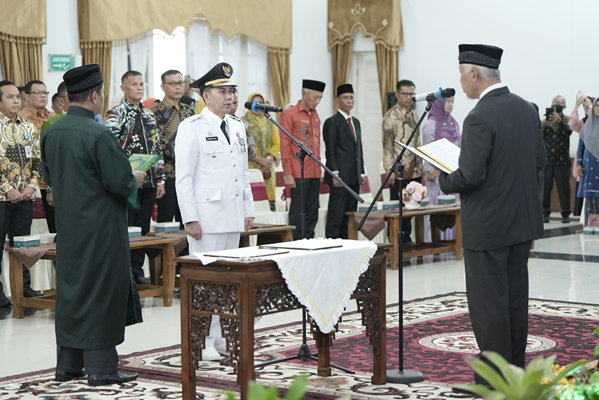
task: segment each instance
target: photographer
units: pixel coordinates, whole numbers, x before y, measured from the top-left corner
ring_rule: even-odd
[[[553,181],[555,180],[561,208],[562,210],[562,223],[569,223],[571,190],[569,185],[570,171],[569,140],[572,130],[569,126],[569,117],[564,115],[563,111],[566,107],[565,97],[557,96],[553,99],[551,108],[546,108],[546,118],[542,122],[543,134],[546,152],[547,162],[544,173],[543,212],[543,222],[548,223],[551,212],[550,208],[551,204],[551,193],[553,186]]]

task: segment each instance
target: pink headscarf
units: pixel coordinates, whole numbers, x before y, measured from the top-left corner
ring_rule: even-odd
[[[445,100],[439,97],[433,104],[429,113],[429,117],[428,118],[436,121],[436,139],[446,138],[453,143],[456,143],[459,139],[459,128],[457,120],[449,114],[445,113]]]

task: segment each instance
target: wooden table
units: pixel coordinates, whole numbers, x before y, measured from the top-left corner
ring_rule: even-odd
[[[175,277],[175,262],[173,261],[175,256],[173,246],[177,239],[169,238],[147,238],[147,240],[142,240],[138,241],[134,240],[130,242],[130,249],[151,248],[161,249],[165,259],[171,261],[164,263],[170,267],[166,268],[165,267],[163,285],[137,285],[140,298],[152,297],[163,295],[163,307],[171,307],[173,297]],[[16,319],[20,319],[24,318],[23,307],[28,307],[46,309],[55,309],[55,301],[56,295],[41,296],[33,298],[25,298],[23,295],[23,282],[22,263],[15,253],[13,247],[9,247],[4,250],[10,253],[10,260],[9,267],[11,294],[14,315]],[[56,260],[56,249],[52,249],[47,251],[41,258],[47,260]]]
[[[450,204],[446,205],[431,205],[414,210],[408,210],[404,209],[403,218],[415,218],[415,245],[404,245],[404,253],[403,258],[407,258],[454,251],[456,255],[456,260],[462,260],[462,248],[461,213],[460,204]],[[440,240],[440,230],[431,224],[431,235],[432,243],[424,243],[424,216],[437,214],[455,215],[455,240]],[[391,261],[391,269],[394,270],[398,269],[399,246],[398,238],[399,226],[399,217],[398,210],[393,210],[394,212],[385,213],[385,221],[389,223],[389,237],[390,243],[394,245],[388,256]],[[356,212],[349,212],[348,239],[358,240],[358,234],[353,216]]]
[[[181,273],[182,388],[184,400],[196,399],[196,380],[195,373],[209,328],[211,315],[216,314],[220,316],[220,321],[231,357],[231,364],[237,374],[237,382],[241,388],[241,400],[247,399],[248,381],[255,380],[254,363],[254,320],[255,316],[297,309],[302,307],[297,299],[289,290],[275,261],[218,261],[204,266],[199,259],[188,256],[174,259],[184,264]],[[374,371],[371,382],[378,385],[386,383],[386,272],[385,251],[392,245],[379,245],[378,251],[371,260],[369,268],[360,278],[358,285],[352,296],[358,303],[370,342],[373,347]],[[318,353],[318,376],[331,376],[329,349],[333,333],[323,335],[313,323],[314,332]]]

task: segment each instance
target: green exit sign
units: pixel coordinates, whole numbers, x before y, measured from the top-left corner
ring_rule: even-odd
[[[73,59],[71,55],[50,54],[50,71],[67,71],[71,69],[73,65]]]

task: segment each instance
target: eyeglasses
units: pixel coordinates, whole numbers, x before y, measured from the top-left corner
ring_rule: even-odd
[[[49,92],[47,91],[33,91],[29,93],[32,94],[37,94],[35,95],[40,94],[49,95]]]
[[[184,81],[181,81],[177,82],[167,82],[165,83],[171,87],[175,87],[177,86],[181,87],[184,87],[185,83]]]
[[[405,93],[403,92],[398,94],[402,95],[400,96],[407,97],[411,97],[415,95],[415,93],[411,92],[413,93]]]

